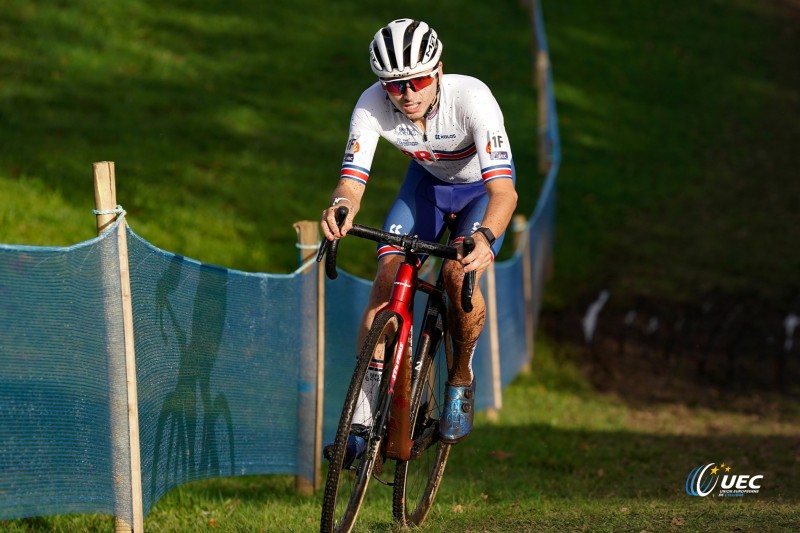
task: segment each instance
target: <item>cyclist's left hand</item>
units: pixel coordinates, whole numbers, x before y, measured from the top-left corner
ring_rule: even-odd
[[[475,243],[475,249],[468,255],[463,258],[463,247],[459,244],[459,261],[464,268],[465,273],[473,271],[481,272],[487,268],[493,262],[494,258],[490,247],[487,241],[482,234],[478,233],[473,235]]]

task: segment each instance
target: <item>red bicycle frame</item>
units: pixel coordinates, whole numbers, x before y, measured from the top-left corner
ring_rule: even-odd
[[[410,422],[411,363],[413,347],[413,307],[414,299],[417,289],[429,294],[438,290],[436,287],[418,278],[418,270],[415,257],[401,264],[395,277],[389,301],[382,309],[388,309],[400,316],[398,339],[392,359],[390,379],[388,386],[389,393],[392,398],[385,452],[386,457],[406,461],[411,457],[412,438]]]
[[[419,278],[419,254],[429,254],[445,259],[456,259],[457,253],[455,248],[421,240],[411,235],[401,236],[362,226],[354,223],[349,233],[360,237],[395,246],[406,252],[406,257],[396,273],[388,303],[378,311],[389,310],[395,313],[400,321],[396,344],[391,359],[391,371],[388,377],[388,394],[392,401],[387,412],[380,417],[388,416],[387,436],[382,444],[385,457],[406,461],[410,459],[413,444],[410,420],[410,397],[412,385],[411,363],[412,359],[413,309],[415,293],[420,290],[430,295],[437,294],[442,295],[442,289]],[[336,257],[339,241],[323,240],[317,258],[318,263],[327,254],[325,266],[329,279],[336,279]],[[471,300],[475,277],[473,272],[465,277],[461,296],[463,309],[468,312],[472,309]],[[337,208],[336,219],[340,228],[349,210],[345,206]],[[468,236],[464,241],[464,253],[468,255],[475,243]],[[456,220],[453,214],[448,222]]]

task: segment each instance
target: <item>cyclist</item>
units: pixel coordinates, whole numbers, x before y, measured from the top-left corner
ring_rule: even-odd
[[[453,213],[458,215],[457,247],[465,236],[473,235],[476,244],[473,252],[443,266],[450,305],[450,325],[454,347],[454,361],[446,384],[446,402],[440,424],[441,439],[453,444],[464,439],[472,429],[475,385],[470,363],[485,320],[485,302],[476,284],[471,314],[462,311],[459,294],[465,273],[475,271],[479,277],[494,259],[502,244],[504,233],[516,207],[515,172],[501,109],[487,86],[473,77],[444,73],[440,59],[443,46],[436,33],[426,22],[400,18],[379,29],[370,45],[370,66],[379,79],[362,93],[352,114],[340,178],[332,194],[331,205],[322,214],[321,227],[326,239],[333,240],[345,236],[358,212],[379,138],[383,137],[410,158],[404,181],[384,223],[383,230],[400,234],[414,234],[425,240],[438,241],[444,232],[444,216]],[[388,301],[394,277],[404,254],[390,246],[378,245],[378,269],[359,329],[359,347],[363,342],[376,312]],[[364,421],[371,419],[369,402],[355,414],[344,463],[348,466],[365,449]],[[362,394],[370,401],[379,381],[383,361],[374,361]],[[336,224],[335,211],[342,204],[350,210],[341,228]]]

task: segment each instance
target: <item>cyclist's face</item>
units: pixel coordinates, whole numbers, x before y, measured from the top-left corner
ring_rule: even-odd
[[[433,78],[433,83],[416,91],[412,86],[413,82],[405,85],[405,90],[400,94],[395,94],[391,91],[387,91],[387,94],[397,109],[404,113],[410,120],[415,121],[423,119],[426,113],[435,99],[442,72],[440,63],[435,72],[439,72]]]

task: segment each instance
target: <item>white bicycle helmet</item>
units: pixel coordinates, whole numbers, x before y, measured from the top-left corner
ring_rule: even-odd
[[[443,46],[435,31],[424,22],[410,19],[399,19],[391,22],[376,33],[370,45],[370,62],[372,70],[381,79],[398,79],[412,77],[417,74],[429,72],[436,67],[442,52]]]

